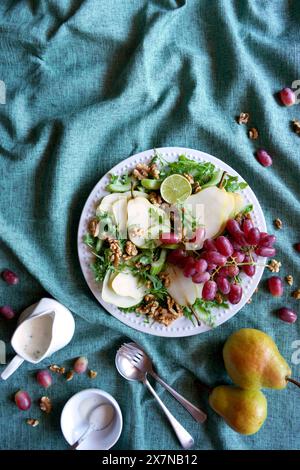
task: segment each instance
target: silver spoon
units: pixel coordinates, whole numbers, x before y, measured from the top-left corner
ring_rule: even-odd
[[[104,430],[106,428],[110,425],[114,417],[114,412],[113,408],[110,404],[106,403],[102,403],[101,405],[92,410],[89,416],[89,423],[88,427],[84,433],[81,436],[71,447],[71,449],[77,449],[80,444],[86,439],[91,432],[96,431]],[[113,412],[109,420],[103,425],[103,406],[109,406],[113,411]]]
[[[137,367],[133,366],[128,358],[124,354],[121,350],[118,350],[116,356],[115,361],[116,367],[119,373],[126,379],[132,381],[139,381],[143,383],[148,389],[155,398],[164,412],[169,421],[181,444],[184,449],[188,449],[192,447],[194,443],[194,439],[176,419],[171,413],[161,400],[149,382],[147,378],[147,373],[140,371]]]
[[[181,403],[183,407],[187,410],[196,421],[202,423],[207,419],[207,415],[201,410],[194,405],[186,399],[171,387],[158,376],[153,369],[153,365],[151,360],[149,356],[135,343],[131,342],[132,343],[126,343],[121,347],[121,351],[130,359],[131,363],[141,371],[149,374],[158,382],[165,388],[166,388],[169,392],[177,401]]]

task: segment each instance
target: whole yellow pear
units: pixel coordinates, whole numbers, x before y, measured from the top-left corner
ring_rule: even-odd
[[[267,416],[267,400],[263,393],[259,390],[244,390],[238,387],[222,385],[214,388],[209,397],[209,402],[211,406],[219,415],[223,417],[227,424],[238,433],[246,435],[250,435],[256,433],[262,426]]]
[[[286,377],[291,376],[291,370],[285,360],[281,355],[275,343],[271,337],[265,333],[256,329],[245,328],[237,331],[228,338],[223,349],[223,356],[227,372],[235,384],[245,389],[254,389],[265,388],[282,389],[286,387],[287,383]]]

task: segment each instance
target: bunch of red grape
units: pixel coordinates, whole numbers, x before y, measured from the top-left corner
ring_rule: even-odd
[[[214,239],[206,239],[203,245],[203,249],[199,253],[199,258],[188,254],[184,249],[178,248],[169,253],[168,258],[168,262],[177,266],[183,269],[184,276],[192,278],[193,282],[198,283],[203,283],[202,297],[204,300],[211,301],[215,299],[218,292],[226,297],[231,304],[236,304],[240,302],[242,295],[242,289],[238,277],[240,270],[250,277],[255,276],[257,256],[268,257],[273,257],[277,253],[273,247],[276,237],[265,232],[260,232],[258,228],[254,227],[252,220],[246,217],[240,225],[236,219],[229,219],[226,226],[226,231],[227,235],[222,235]]]

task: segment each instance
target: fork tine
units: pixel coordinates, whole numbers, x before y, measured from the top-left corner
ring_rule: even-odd
[[[119,351],[123,354],[127,356],[125,357],[132,359],[130,360],[135,360],[135,362],[139,362],[141,359],[141,357],[140,357],[132,351],[127,349],[126,348],[126,347],[121,346],[121,348],[119,348]]]
[[[123,343],[122,347],[126,348],[126,349],[131,351],[137,355],[143,356],[143,352],[137,348],[135,347],[131,344],[127,343]]]

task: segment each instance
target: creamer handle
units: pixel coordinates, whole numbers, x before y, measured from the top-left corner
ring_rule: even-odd
[[[16,355],[10,362],[6,367],[3,372],[2,371],[1,377],[3,380],[7,380],[17,369],[24,361],[24,359],[18,355]]]

